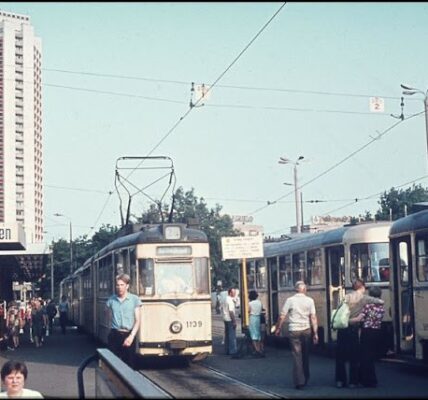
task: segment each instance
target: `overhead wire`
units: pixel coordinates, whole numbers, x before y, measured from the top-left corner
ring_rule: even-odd
[[[287,3],[285,1],[273,15],[262,27],[250,41],[228,66],[209,87],[206,94],[213,88],[242,56],[252,44],[268,26],[284,7]],[[175,130],[179,125],[192,111],[202,100],[201,96],[192,107],[191,105],[188,110],[180,117],[166,133],[157,143],[147,154],[146,157],[150,156],[154,152]],[[134,169],[135,170],[141,165],[141,161]],[[127,176],[127,179],[132,174],[132,170]]]
[[[400,120],[389,127],[365,144],[361,146],[357,149],[330,167],[313,178],[306,182],[302,185],[297,188],[300,189],[312,183],[333,170],[346,161],[351,158],[388,133],[404,121],[415,117],[423,114],[426,111],[422,111],[404,119],[404,120]],[[266,205],[257,209],[248,215],[253,215],[265,209],[269,206],[274,204],[286,197],[296,192],[293,190],[280,197],[273,201],[268,201]]]

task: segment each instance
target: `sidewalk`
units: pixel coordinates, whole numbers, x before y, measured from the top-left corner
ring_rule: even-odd
[[[0,352],[0,365],[11,359],[22,361],[26,363],[28,370],[28,376],[25,387],[41,392],[45,398],[78,398],[77,372],[80,364],[88,357],[96,352],[96,343],[86,335],[79,333],[75,327],[67,327],[66,336],[61,333],[59,326],[54,326],[54,333],[46,337],[42,347],[38,348],[30,342],[27,332],[20,336],[20,348],[13,351],[9,350]],[[86,397],[95,398],[95,365],[91,364],[84,370],[83,377],[85,393]]]

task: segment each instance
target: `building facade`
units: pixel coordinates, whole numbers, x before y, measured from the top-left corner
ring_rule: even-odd
[[[41,39],[36,36],[28,16],[8,12],[0,11],[0,169],[0,224],[9,225],[19,224],[23,227],[27,243],[41,243],[43,239],[43,190],[42,103],[41,80]]]

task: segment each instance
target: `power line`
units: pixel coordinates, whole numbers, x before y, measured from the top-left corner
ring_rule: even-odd
[[[399,120],[399,121],[395,123],[381,133],[378,133],[378,135],[367,143],[362,146],[354,151],[344,158],[329,168],[305,183],[298,188],[300,189],[315,181],[330,172],[335,168],[342,164],[349,159],[385,135],[397,126],[403,122],[403,120]],[[268,201],[266,205],[248,214],[253,215],[261,211],[269,206],[274,204],[286,197],[296,192],[293,190],[273,201]],[[416,116],[418,116],[424,113],[424,111],[421,112],[406,118],[406,120],[410,119]]]
[[[245,52],[258,37],[274,19],[282,9],[286,3],[283,3],[280,7],[268,21],[264,25],[237,56],[235,58],[223,72],[219,76],[208,89],[206,95],[222,78],[242,56]],[[146,157],[150,156],[175,130],[178,126],[202,100],[202,97],[200,97],[193,106],[189,106],[189,108],[178,120],[167,132],[155,146],[147,153]],[[142,162],[141,162],[128,174],[127,178],[140,166]],[[102,215],[100,214],[98,218]]]

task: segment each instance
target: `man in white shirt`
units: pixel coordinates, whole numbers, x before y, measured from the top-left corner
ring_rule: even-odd
[[[235,289],[231,287],[228,291],[228,294],[223,303],[222,306],[223,319],[225,328],[225,353],[232,356],[232,358],[238,358],[237,346],[236,335],[236,326],[237,326],[235,310],[235,303],[233,299],[235,296]]]
[[[317,332],[318,328],[315,305],[313,299],[306,295],[306,285],[303,281],[299,281],[294,285],[297,293],[286,300],[279,317],[276,326],[275,335],[279,337],[282,325],[288,316],[288,330],[289,338],[293,359],[293,379],[296,389],[302,389],[307,383],[309,379],[309,352],[311,340],[311,335],[314,344],[318,344],[318,336]],[[311,334],[312,327],[313,337]]]

